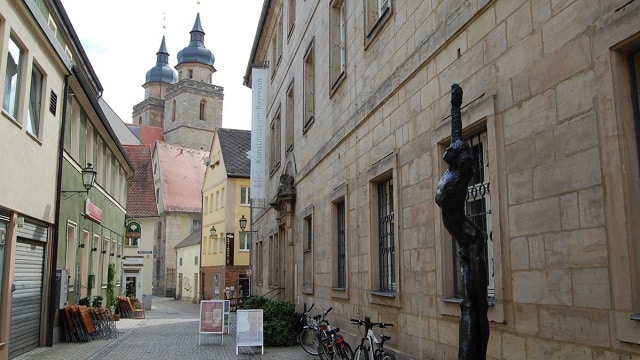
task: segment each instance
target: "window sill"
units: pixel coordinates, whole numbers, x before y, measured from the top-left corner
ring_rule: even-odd
[[[331,297],[341,299],[349,299],[349,293],[347,288],[345,287],[332,287],[331,290]]]
[[[371,293],[372,295],[377,296],[389,298],[394,298],[396,297],[396,293],[395,292],[387,291],[372,291]]]
[[[449,298],[442,298],[439,300],[445,303],[455,303],[459,304],[462,302],[462,298],[453,297]],[[491,309],[492,308],[495,306],[496,302],[495,298],[488,298],[488,305]]]

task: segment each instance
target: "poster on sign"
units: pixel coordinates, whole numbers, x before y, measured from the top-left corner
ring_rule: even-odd
[[[264,354],[263,331],[263,309],[251,309],[249,310],[237,310],[236,315],[237,322],[236,327],[236,355],[238,355],[238,347],[260,346],[262,349],[262,354]]]
[[[201,342],[200,340],[202,335],[214,335],[221,334],[221,344],[223,344],[224,338],[223,334],[225,325],[224,318],[224,300],[202,300],[200,306],[199,336],[199,346]]]

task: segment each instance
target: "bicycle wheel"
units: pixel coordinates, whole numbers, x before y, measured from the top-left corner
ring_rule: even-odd
[[[369,356],[368,355],[367,349],[359,345],[356,349],[355,353],[353,357],[354,360],[368,360]]]
[[[338,358],[329,339],[326,339],[327,343],[324,343],[318,346],[318,357],[322,360],[333,360]]]
[[[396,360],[395,354],[393,352],[386,350],[384,350],[381,355],[379,359],[382,360]]]
[[[353,360],[354,358],[354,354],[349,344],[345,342],[338,346],[338,349],[339,359],[344,360]]]
[[[298,336],[298,340],[300,344],[304,351],[313,356],[318,356],[318,348],[319,344],[317,338],[313,329],[309,327],[304,327]]]

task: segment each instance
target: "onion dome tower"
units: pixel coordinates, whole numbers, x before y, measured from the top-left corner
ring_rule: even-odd
[[[169,86],[177,82],[177,76],[175,70],[168,65],[169,54],[166,49],[165,35],[163,37],[158,52],[156,53],[157,57],[156,65],[146,73],[145,82],[142,86],[145,90],[145,97],[143,101],[134,106],[133,117],[133,123],[135,124],[159,127],[163,126],[162,122],[164,117],[165,97],[166,91]]]
[[[204,74],[208,71],[210,76],[216,71],[214,67],[215,58],[211,51],[204,47],[204,31],[203,31],[200,19],[200,14],[198,13],[192,30],[190,32],[191,37],[189,45],[177,53],[178,63],[176,67],[179,71],[187,64],[200,65],[203,69],[200,73]],[[207,82],[211,83],[210,77]],[[189,75],[187,71],[184,75]],[[194,77],[199,74],[193,74]],[[198,79],[196,80],[203,81]]]
[[[201,25],[200,14],[198,13],[191,31],[189,45],[180,51],[177,56],[178,62],[175,68],[178,72],[178,82],[170,86],[166,91],[163,129],[164,141],[198,149],[210,150],[214,132],[216,128],[222,127],[223,88],[212,84],[212,75],[217,71],[214,67],[215,58],[211,51],[204,46],[204,32]]]

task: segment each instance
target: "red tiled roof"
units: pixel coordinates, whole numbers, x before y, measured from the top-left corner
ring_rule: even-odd
[[[122,145],[134,168],[133,174],[128,177],[127,181],[128,185],[127,196],[127,215],[133,217],[153,217],[158,215],[155,194],[152,165],[151,150],[151,145]]]
[[[202,200],[201,193],[206,167],[204,163],[204,159],[209,156],[210,152],[158,141],[156,144],[156,150],[158,158],[161,181],[162,200],[165,211],[188,212],[200,213],[202,208]]]

